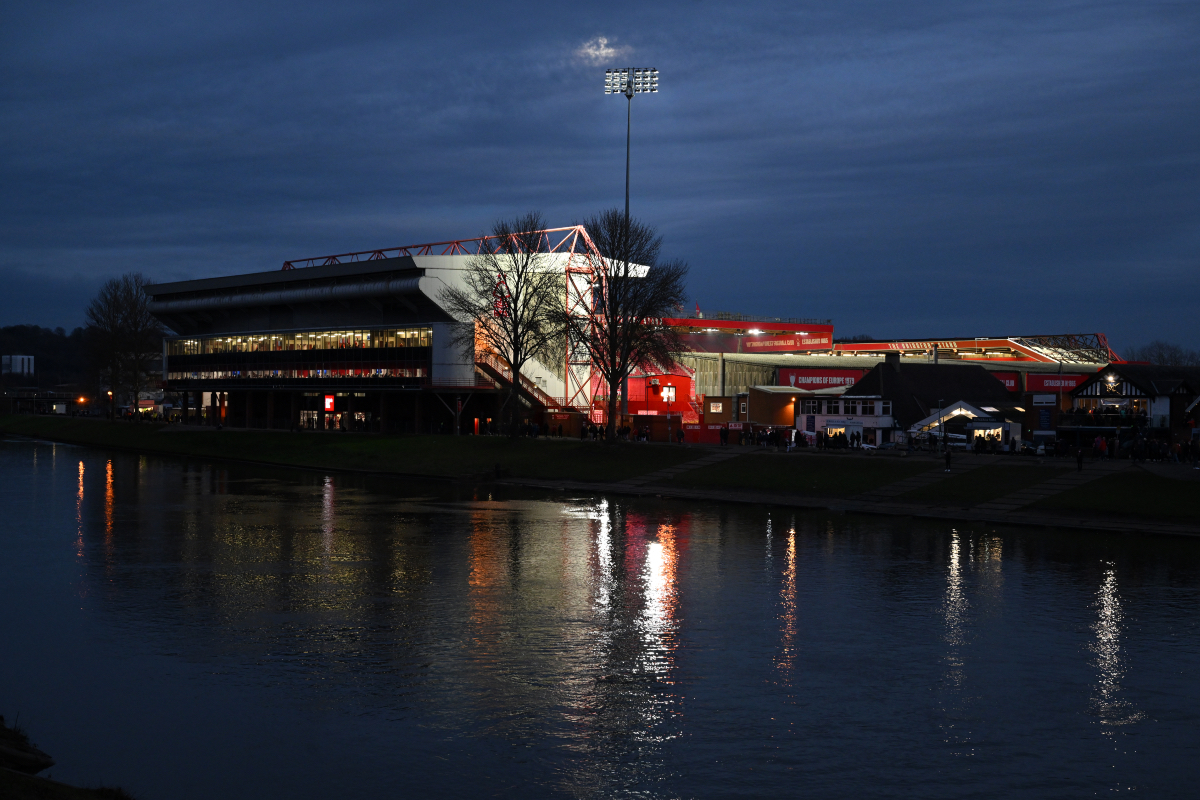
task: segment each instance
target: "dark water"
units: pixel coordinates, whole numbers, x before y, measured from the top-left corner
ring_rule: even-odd
[[[0,714],[15,716],[60,763],[52,776],[74,782],[120,784],[147,800],[174,798],[485,797],[1077,797],[1133,792],[1153,797],[1196,797],[1200,738],[1200,542],[972,526],[614,498],[532,495],[211,465],[9,439],[0,446]]]

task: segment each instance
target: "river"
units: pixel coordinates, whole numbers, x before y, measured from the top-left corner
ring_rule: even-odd
[[[49,773],[61,781],[124,786],[143,800],[206,798],[561,797],[1068,798],[1133,791],[1152,797],[1191,797],[1200,776],[1200,541],[798,512],[781,509],[435,484],[151,457],[9,438],[0,445],[0,711],[60,761]]]

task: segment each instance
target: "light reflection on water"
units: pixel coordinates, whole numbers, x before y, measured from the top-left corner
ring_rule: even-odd
[[[374,796],[402,773],[409,789],[431,793],[599,797],[793,793],[799,780],[811,796],[870,795],[885,783],[896,796],[956,797],[968,780],[986,781],[1000,794],[1059,796],[1190,778],[1196,768],[1172,754],[1196,742],[1200,649],[1196,641],[1200,555],[1185,543],[1161,552],[1145,540],[1090,542],[1083,537],[816,515],[773,521],[771,510],[639,500],[449,490],[445,487],[188,464],[86,452],[42,469],[29,491],[4,495],[9,515],[36,520],[38,489],[58,470],[72,502],[63,530],[76,571],[83,564],[92,637],[114,643],[122,659],[166,657],[205,665],[205,680],[236,684],[265,697],[282,686],[295,719],[334,710],[347,731],[369,724],[375,769],[354,770],[360,796]],[[11,488],[27,476],[38,446],[12,442],[1,452]],[[291,797],[318,796],[326,774],[315,767],[309,781],[289,787]],[[1118,727],[1146,744],[1112,758],[1111,736]],[[0,677],[18,685],[36,665],[9,660]],[[183,771],[201,775],[211,752],[181,754]],[[123,728],[134,738],[153,727],[133,709]],[[304,744],[279,728],[279,759]],[[1092,571],[1097,546],[1107,550],[1099,589]],[[1140,586],[1136,606],[1121,590],[1130,581]],[[195,778],[197,798],[218,778]],[[340,787],[348,770],[338,767],[327,778]],[[1083,765],[1064,779],[1062,762]],[[1097,735],[1078,719],[1099,720]]]
[[[1122,604],[1114,564],[1108,563],[1104,571],[1100,587],[1097,592],[1095,605],[1097,616],[1094,626],[1095,640],[1091,647],[1094,654],[1097,679],[1092,701],[1094,713],[1099,717],[1106,736],[1113,736],[1116,726],[1130,725],[1143,719],[1144,715],[1131,703],[1122,697],[1121,682],[1125,673],[1121,644],[1123,620]]]

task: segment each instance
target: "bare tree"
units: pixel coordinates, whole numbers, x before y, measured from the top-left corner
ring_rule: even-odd
[[[105,282],[87,309],[87,333],[93,358],[100,370],[106,374],[115,399],[127,395],[135,405],[141,393],[150,383],[149,369],[152,362],[161,355],[163,327],[148,311],[148,299],[143,290],[148,282],[141,273],[130,273]]]
[[[498,357],[511,374],[510,390],[501,408],[501,419],[507,415],[511,436],[518,433],[517,421],[521,405],[521,369],[533,358],[546,357],[553,353],[562,337],[558,311],[563,302],[564,278],[542,246],[544,220],[538,212],[531,212],[511,220],[498,220],[492,227],[492,239],[485,241],[483,251],[469,259],[460,284],[443,290],[440,300],[447,311],[463,324],[453,336],[464,355],[480,360],[492,356]]]
[[[614,208],[586,220],[583,224],[599,254],[592,256],[593,288],[589,304],[593,312],[591,317],[562,312],[562,325],[566,328],[570,344],[583,346],[607,387],[607,439],[613,440],[616,422],[618,389],[635,368],[668,370],[675,365],[675,355],[685,348],[675,329],[662,325],[661,319],[677,311],[686,301],[685,282],[689,267],[681,261],[659,262],[661,239],[652,228]]]
[[[1200,352],[1188,349],[1178,345],[1159,340],[1155,340],[1141,347],[1130,348],[1125,354],[1126,359],[1130,361],[1146,361],[1156,365],[1177,366],[1200,366]]]

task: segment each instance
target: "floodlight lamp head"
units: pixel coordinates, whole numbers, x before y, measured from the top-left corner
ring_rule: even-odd
[[[605,79],[605,94],[613,94],[624,95],[630,98],[636,93],[658,93],[658,70],[654,68],[623,68],[606,70]]]

